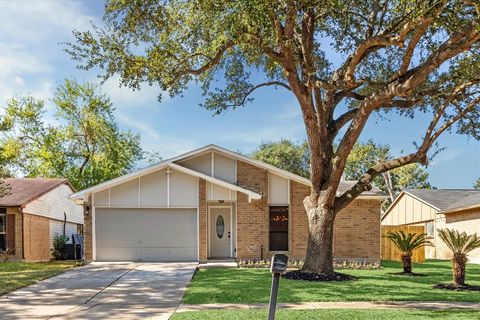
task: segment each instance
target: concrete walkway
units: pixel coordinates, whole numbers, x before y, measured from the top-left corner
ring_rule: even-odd
[[[65,273],[0,297],[0,319],[4,320],[15,319],[168,319],[180,303],[187,285],[190,281],[196,268],[197,263],[125,263],[115,264],[96,263],[71,270]]]
[[[429,302],[411,301],[399,301],[397,302],[315,302],[293,303],[281,303],[277,304],[277,308],[288,309],[415,309],[438,310],[456,309],[475,310],[480,310],[480,303],[460,302],[436,301]],[[242,310],[247,309],[264,309],[268,308],[268,304],[200,304],[196,305],[188,304],[182,304],[177,308],[176,312],[184,312],[209,310],[228,309],[233,310],[238,309]]]

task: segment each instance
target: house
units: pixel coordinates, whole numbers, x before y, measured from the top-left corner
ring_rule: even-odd
[[[449,250],[437,235],[437,229],[446,228],[453,229],[470,234],[476,233],[480,235],[480,190],[470,189],[434,189],[430,190],[420,189],[408,189],[401,193],[387,210],[382,217],[382,225],[421,225],[425,227],[425,232],[432,240],[435,246],[426,248],[426,259],[450,259],[451,255]],[[480,249],[476,249],[470,253],[469,258],[471,262],[480,262]]]
[[[101,261],[203,261],[209,259],[264,259],[276,252],[286,253],[292,258],[304,258],[308,231],[308,224],[303,201],[310,191],[310,181],[304,178],[259,161],[214,145],[209,145],[158,164],[117,178],[73,194],[74,199],[84,201],[88,209],[85,214],[85,255],[87,259]],[[374,189],[364,193],[338,215],[335,226],[334,254],[337,259],[350,259],[376,263],[380,258],[380,205],[385,196],[380,190]],[[342,182],[340,193],[350,187],[353,182]]]
[[[68,235],[82,233],[83,225],[83,208],[75,204],[70,197],[74,190],[66,179],[48,179],[8,178],[4,179],[6,186],[10,188],[9,194],[0,199],[0,250],[13,249],[15,259],[19,260],[23,259],[27,261],[48,261],[52,258],[53,239],[55,234],[64,234]]]

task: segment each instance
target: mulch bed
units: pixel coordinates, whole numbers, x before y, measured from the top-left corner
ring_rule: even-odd
[[[327,276],[323,274],[319,274],[301,271],[302,270],[293,270],[295,271],[290,271],[284,274],[282,277],[288,279],[295,280],[316,281],[320,282],[331,281],[351,281],[358,280],[358,278],[353,276],[341,273],[337,273],[333,276]]]
[[[438,284],[433,286],[434,289],[436,289],[451,290],[456,291],[480,291],[480,286],[469,285],[457,286],[453,284],[449,283],[451,284]]]
[[[419,277],[428,276],[428,274],[419,273],[415,273],[411,272],[412,273],[399,272],[395,272],[397,273],[388,273],[386,274],[395,275],[404,276]]]

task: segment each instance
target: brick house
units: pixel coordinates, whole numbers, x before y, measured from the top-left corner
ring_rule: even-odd
[[[435,246],[425,248],[425,254],[427,259],[451,259],[451,252],[441,240],[438,236],[437,229],[447,228],[456,230],[470,234],[476,233],[480,236],[480,190],[470,189],[406,189],[395,200],[382,217],[381,221],[382,225],[409,225],[424,226],[425,231]],[[480,249],[474,249],[469,255],[470,262],[480,263]]]
[[[81,206],[75,204],[70,197],[74,190],[67,179],[48,179],[8,178],[3,180],[9,189],[8,195],[0,198],[0,250],[13,249],[13,259],[31,261],[48,261],[52,258],[53,239],[55,234],[64,234],[68,235],[81,233],[83,229],[83,210]]]
[[[253,259],[265,259],[275,252],[284,252],[292,258],[303,258],[305,254],[308,225],[303,199],[309,194],[310,186],[309,180],[267,164],[214,145],[210,145],[165,161],[157,165],[146,168],[95,186],[72,195],[76,201],[83,201],[85,206],[85,255],[88,260],[107,261],[201,261],[220,258]],[[364,193],[337,216],[335,227],[334,254],[337,259],[378,262],[380,258],[380,205],[385,196],[380,190],[375,189]],[[343,181],[339,192],[345,191],[353,182]]]

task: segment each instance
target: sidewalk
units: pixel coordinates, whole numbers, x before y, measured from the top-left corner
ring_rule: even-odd
[[[314,302],[292,303],[281,303],[277,304],[277,308],[288,309],[393,309],[397,308],[436,310],[458,309],[473,310],[480,310],[480,303],[472,302],[427,301],[405,301],[383,302],[361,302]],[[177,308],[176,312],[200,311],[207,310],[230,309],[230,310],[239,309],[264,309],[268,308],[268,304],[182,304]]]

